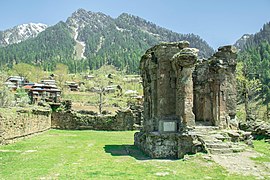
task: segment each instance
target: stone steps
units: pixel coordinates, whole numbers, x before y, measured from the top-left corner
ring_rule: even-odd
[[[231,144],[231,142],[220,142],[218,143],[205,143],[206,150],[210,153],[213,154],[222,154],[233,153],[240,152],[244,151],[245,147],[241,146],[243,145],[235,144]]]
[[[203,145],[208,153],[215,154],[224,154],[240,152],[244,151],[244,150],[246,146],[240,144],[235,142],[232,137],[231,134],[235,133],[231,131],[227,133],[214,126],[196,126],[192,133],[193,134],[197,136],[199,140]]]
[[[208,143],[210,144],[206,143],[206,147],[209,149],[218,149],[231,148],[232,146],[226,143]]]

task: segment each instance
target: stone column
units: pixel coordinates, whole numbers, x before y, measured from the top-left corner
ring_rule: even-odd
[[[210,69],[209,74],[212,76],[213,82],[209,85],[212,86],[212,91],[215,97],[213,105],[213,114],[214,124],[222,128],[237,128],[238,124],[236,117],[236,80],[235,71],[236,67],[237,49],[233,46],[224,46],[219,48],[217,52],[209,59],[210,63]]]
[[[198,50],[193,48],[184,48],[178,53],[173,56],[172,61],[172,66],[176,74],[176,99],[176,115],[180,118],[182,127],[190,126],[194,126],[195,124],[195,117],[193,111],[193,86],[192,73],[194,69],[195,64],[197,60],[198,52]]]

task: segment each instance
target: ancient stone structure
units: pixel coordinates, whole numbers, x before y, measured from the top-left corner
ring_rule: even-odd
[[[101,130],[114,131],[134,130],[134,116],[131,110],[127,109],[129,110],[124,111],[120,111],[120,110],[114,115],[108,115],[100,116],[87,114],[83,114],[73,111],[54,112],[53,111],[51,120],[52,128],[59,129],[81,130]]]
[[[210,125],[217,126],[221,128],[228,128],[237,129],[236,110],[236,81],[235,74],[237,53],[237,49],[232,46],[225,46],[218,49],[218,50],[209,60],[198,63],[196,67],[193,75],[194,87],[194,105],[195,121],[205,125]]]
[[[21,138],[41,132],[45,131],[51,128],[51,110],[46,108],[39,107],[38,109],[22,108],[21,109],[15,108],[1,108],[0,111],[0,144],[6,144],[14,141],[20,138]]]
[[[145,55],[142,58],[140,66],[142,73],[144,92],[144,124],[143,131],[149,132],[156,131],[161,131],[178,132],[180,127],[187,125],[191,126],[195,124],[195,118],[192,111],[193,103],[193,87],[192,74],[197,58],[198,49],[188,48],[189,44],[188,42],[182,42],[180,43],[168,43],[155,46],[147,51]]]
[[[181,158],[187,153],[195,153],[200,150],[204,150],[203,144],[198,136],[188,130],[198,124],[217,126],[220,128],[237,128],[235,121],[236,98],[235,81],[236,53],[236,49],[231,46],[226,46],[219,48],[217,52],[207,61],[197,62],[198,49],[189,48],[189,43],[185,41],[174,43],[164,43],[155,46],[146,51],[145,55],[142,56],[140,67],[143,80],[144,96],[144,119],[142,131],[135,134],[135,144],[152,157],[155,158]],[[196,69],[193,75],[193,73],[196,64]]]

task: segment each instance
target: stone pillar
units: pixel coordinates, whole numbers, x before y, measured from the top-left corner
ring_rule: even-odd
[[[184,48],[172,58],[172,65],[177,77],[176,82],[176,115],[182,120],[181,125],[186,126],[194,126],[195,124],[195,117],[193,111],[193,84],[192,75],[194,68],[195,62],[196,64],[198,54],[198,50],[193,48]]]
[[[235,73],[236,67],[237,49],[233,46],[224,46],[219,48],[217,52],[210,58],[210,64],[209,73],[213,81],[209,84],[212,88],[213,98],[213,113],[214,125],[218,126],[221,128],[237,128],[238,124],[236,117],[236,97],[237,93],[236,88],[236,77]]]
[[[160,127],[160,121],[173,118],[174,120],[175,114],[175,74],[172,69],[171,62],[171,58],[177,53],[181,50],[180,43],[163,43],[153,47],[146,51],[141,60],[140,65],[141,73],[143,81],[144,95],[144,116],[143,131],[148,132],[159,131]]]

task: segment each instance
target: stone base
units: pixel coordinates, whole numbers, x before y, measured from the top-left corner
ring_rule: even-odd
[[[135,141],[135,145],[152,158],[159,158],[174,159],[183,158],[185,154],[194,154],[198,152],[199,151],[204,151],[203,145],[199,142],[196,135],[194,135],[183,133],[170,133],[148,132],[150,133],[144,132],[138,132],[134,134]]]

